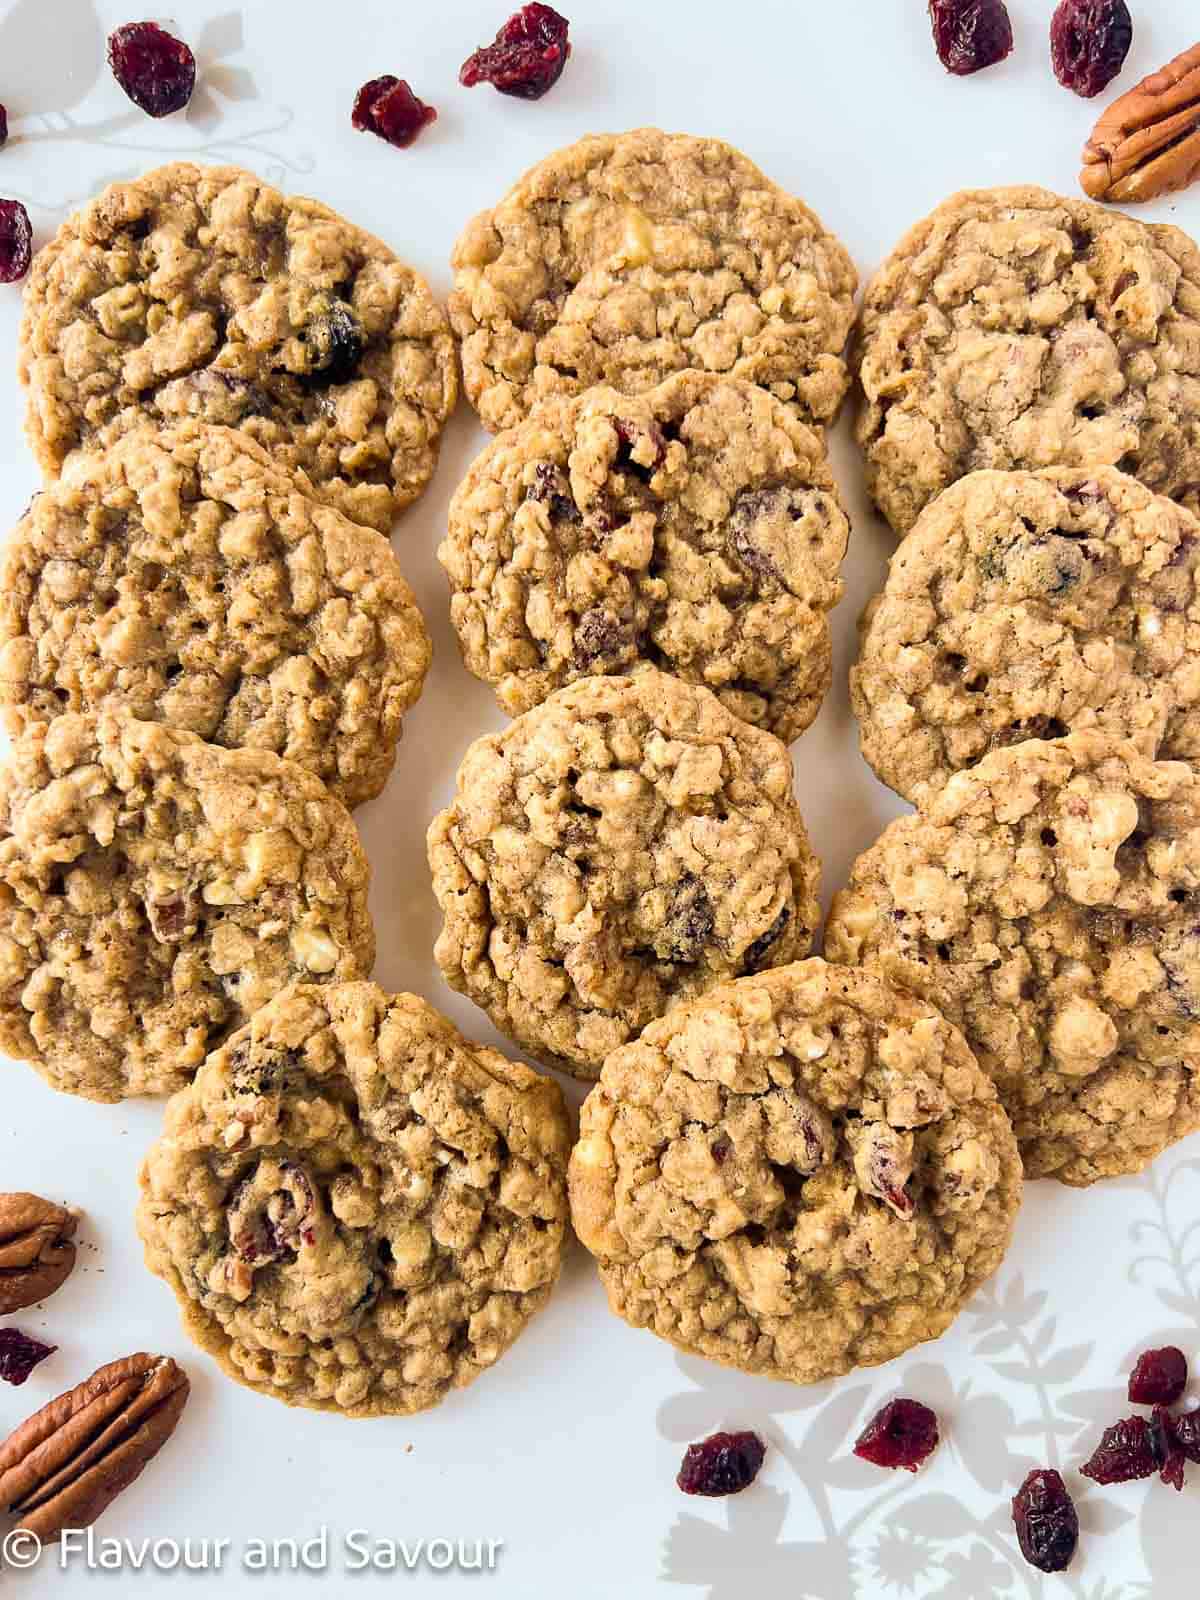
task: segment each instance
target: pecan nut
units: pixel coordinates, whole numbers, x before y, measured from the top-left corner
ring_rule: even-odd
[[[1200,47],[1197,43],[1113,102],[1102,114],[1084,148],[1080,183],[1086,194],[1100,201],[1144,202],[1181,189],[1200,176]]]
[[[28,1193],[0,1193],[0,1315],[7,1315],[47,1298],[63,1284],[75,1264],[76,1250],[71,1238],[77,1226],[78,1216],[65,1208]]]
[[[0,1508],[19,1515],[19,1527],[36,1535],[44,1545],[57,1541],[64,1529],[86,1527],[96,1520],[114,1498],[135,1480],[172,1434],[188,1397],[190,1380],[172,1359],[141,1352],[109,1364],[29,1418],[0,1445]]]

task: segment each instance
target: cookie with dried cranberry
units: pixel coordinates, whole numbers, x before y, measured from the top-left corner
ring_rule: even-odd
[[[710,692],[644,666],[627,677],[588,677],[559,691],[498,734],[476,740],[460,765],[454,801],[434,821],[427,837],[434,890],[445,920],[434,954],[450,986],[474,999],[498,1027],[536,1057],[583,1078],[596,1078],[606,1056],[671,1007],[730,977],[784,964],[808,952],[818,920],[818,870],[795,798],[790,757],[779,739],[734,717]]]
[[[868,969],[853,970],[812,960],[720,986],[674,1010],[610,1056],[583,1108],[568,1177],[574,1227],[598,1264],[613,1312],[687,1351],[756,1374],[808,1384],[886,1361],[943,1332],[1004,1257],[1022,1194],[1021,1165],[1008,1119],[960,1033],[928,1005]]]
[[[315,200],[285,196],[243,169],[174,163],[109,188],[66,222],[35,259],[26,290],[18,363],[28,394],[27,432],[38,461],[51,476],[78,447],[105,448],[133,425],[172,423],[187,417],[245,429],[285,469],[303,469],[319,498],[354,520],[387,533],[397,512],[421,494],[435,466],[441,430],[457,398],[457,359],[447,319],[424,281],[381,242]]]
[[[1162,1150],[1200,1127],[1200,770],[1186,762],[1153,760],[1132,744],[1092,731],[993,751],[969,771],[959,772],[914,815],[894,821],[853,866],[848,886],[834,897],[824,939],[830,959],[869,966],[935,1004],[964,1034],[1011,1116],[1029,1177],[1052,1176],[1075,1186],[1141,1170]]]
[[[494,432],[519,424],[537,402],[553,395],[574,396],[599,383],[637,395],[684,369],[717,372],[763,385],[810,423],[832,419],[848,386],[843,349],[853,318],[857,275],[847,252],[804,204],[772,183],[742,153],[717,140],[642,128],[617,135],[592,135],[544,159],[523,176],[502,201],[469,224],[452,253],[456,284],[449,303],[451,323],[461,340],[465,388],[484,425]]]
[[[1200,754],[1200,522],[1182,507],[1111,468],[1052,468],[1036,472],[979,472],[955,483],[927,506],[893,556],[885,588],[863,614],[859,662],[851,671],[851,696],[866,758],[880,778],[911,801],[940,788],[954,772],[973,765],[992,748],[1089,728],[1135,739],[1150,754],[1194,758]]]
[[[513,716],[529,709],[556,689],[582,676],[624,672],[643,661],[711,689],[731,712],[791,742],[812,722],[831,683],[831,649],[827,613],[841,597],[840,567],[850,529],[818,435],[783,404],[752,383],[687,372],[636,398],[605,388],[543,402],[525,422],[499,436],[475,462],[451,504],[448,536],[438,552],[451,586],[451,614],[468,670],[494,686],[498,701]]]
[[[1064,198],[1033,185],[956,193],[904,237],[867,289],[853,357],[864,395],[857,426],[873,498],[898,535],[907,533],[927,503],[952,482],[973,470],[1117,466],[1154,490],[1200,511],[1200,252],[1188,235],[1171,226],[1145,223],[1081,199]]]
[[[370,973],[376,945],[367,905],[369,868],[352,819],[314,774],[265,750],[223,750],[189,733],[107,712],[97,715],[68,714],[31,726],[15,742],[0,772],[0,1050],[32,1064],[54,1088],[102,1101],[172,1092],[188,1082],[208,1053],[282,988],[296,980],[338,982]]]
[[[165,1131],[142,1164],[138,1223],[149,1269],[167,1282],[179,1300],[187,1333],[237,1381],[286,1403],[358,1417],[417,1412],[437,1404],[493,1366],[547,1301],[560,1270],[567,1226],[565,1171],[572,1135],[562,1093],[548,1078],[468,1040],[422,999],[361,983],[293,986],[275,998],[206,1060],[194,1081],[167,1106]]]
[[[105,452],[80,452],[35,499],[6,547],[0,569],[0,715],[10,732],[67,711],[115,710],[189,731],[223,747],[271,750],[317,773],[335,795],[352,807],[380,793],[392,768],[404,713],[419,696],[431,649],[417,604],[386,538],[313,499],[241,431],[187,422],[166,430],[135,430]]]

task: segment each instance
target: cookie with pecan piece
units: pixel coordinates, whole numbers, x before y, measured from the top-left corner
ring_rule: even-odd
[[[204,1063],[193,1084],[169,1102],[164,1134],[143,1162],[138,1222],[148,1265],[177,1295],[189,1335],[237,1381],[289,1403],[359,1417],[415,1412],[435,1405],[494,1365],[548,1299],[559,1272],[567,1228],[565,1172],[571,1129],[560,1088],[532,1070],[466,1039],[423,1000],[363,983],[294,986],[273,999]]]
[[[613,1312],[688,1351],[757,1374],[808,1384],[880,1363],[941,1334],[1005,1255],[1021,1196],[1021,1165],[1007,1117],[961,1035],[932,1008],[873,973],[810,960],[720,986],[669,1013],[610,1056],[581,1113],[580,1137],[568,1168],[572,1216],[578,1236],[597,1259]]]

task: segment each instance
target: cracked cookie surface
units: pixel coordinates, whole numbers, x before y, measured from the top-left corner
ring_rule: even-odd
[[[171,429],[134,431],[105,452],[81,452],[35,499],[6,548],[0,575],[0,707],[9,730],[68,711],[116,710],[197,734],[215,745],[270,750],[313,771],[349,806],[377,796],[392,769],[404,712],[417,700],[430,659],[430,643],[413,595],[385,538],[311,499],[240,431],[186,422]]]
[[[607,1054],[675,1004],[735,975],[785,964],[808,952],[819,915],[816,893],[819,873],[794,796],[790,756],[778,739],[733,717],[711,693],[646,667],[625,678],[590,677],[561,690],[499,734],[476,740],[461,763],[454,803],[434,820],[428,836],[433,887],[445,920],[434,954],[448,983],[483,1007],[497,1027],[538,1058],[584,1078],[596,1078]]]
[[[31,1063],[56,1088],[101,1101],[172,1091],[187,1083],[208,1052],[284,986],[300,978],[331,981],[362,977],[374,964],[374,935],[367,908],[368,864],[349,814],[313,774],[266,751],[222,750],[187,733],[105,712],[97,716],[70,714],[30,727],[14,744],[0,774],[0,1050]]]
[[[855,269],[846,251],[802,202],[775,186],[741,153],[722,142],[645,128],[615,135],[592,135],[546,158],[524,175],[498,206],[473,220],[454,249],[455,288],[449,303],[450,319],[462,343],[464,385],[485,426],[494,431],[518,424],[538,401],[556,394],[573,395],[599,383],[638,394],[683,369],[716,371],[765,386],[812,423],[832,419],[848,386],[843,350],[854,315]]]
[[[1004,1256],[1021,1198],[1021,1165],[1007,1117],[960,1034],[929,1006],[872,973],[811,960],[723,985],[671,1012],[607,1059],[598,1086],[585,1100],[569,1172],[572,1219],[583,1244],[596,1256],[613,1312],[692,1353],[758,1374],[808,1384],[886,1361],[943,1332]]]
[[[272,1000],[203,1064],[193,1083],[168,1103],[164,1134],[143,1163],[138,1221],[148,1267],[174,1289],[188,1334],[236,1380],[284,1402],[358,1417],[415,1412],[437,1404],[494,1364],[548,1299],[560,1269],[567,1219],[565,1176],[571,1129],[560,1088],[531,1069],[467,1040],[422,999],[361,983],[293,986]]]
[[[911,230],[867,288],[854,357],[864,396],[857,427],[873,498],[898,535],[906,533],[927,503],[953,480],[975,470],[1110,465],[1129,472],[1153,490],[1200,510],[1200,252],[1188,236],[1172,226],[1145,223],[1087,202],[1024,186],[957,193]]]
[[[1182,507],[1113,469],[1054,468],[1034,473],[977,472],[951,486],[926,508],[893,557],[884,591],[870,603],[862,619],[859,661],[851,672],[851,700],[859,722],[864,757],[882,780],[911,801],[937,791],[955,771],[972,766],[991,748],[1091,728],[1136,740],[1150,754],[1193,759],[1200,755],[1200,522]]]
[[[468,670],[493,685],[502,708],[517,716],[579,676],[622,673],[642,660],[713,690],[730,711],[791,741],[811,723],[831,682],[831,644],[826,614],[841,597],[840,567],[850,529],[818,435],[758,386],[712,375],[685,373],[636,398],[597,388],[578,399],[548,399],[525,422],[501,435],[475,462],[451,504],[448,535],[438,553],[451,585],[451,614]]]
[[[1142,1169],[1164,1148],[1200,1127],[1200,774],[1188,763],[1151,760],[1130,743],[1086,732],[992,752],[970,771],[958,773],[918,814],[895,821],[853,866],[848,887],[833,898],[824,949],[833,960],[868,963],[938,1007],[964,1034],[1011,1116],[1029,1177],[1052,1176],[1075,1186]]]
[[[55,238],[36,255],[26,289],[17,366],[28,391],[27,433],[46,474],[55,474],[78,446],[105,447],[132,426],[191,418],[243,428],[285,468],[304,470],[319,497],[356,521],[387,533],[397,511],[417,497],[434,471],[441,429],[457,399],[457,359],[447,319],[424,281],[379,241],[312,199],[286,196],[242,169],[174,163],[109,188],[63,224]]]

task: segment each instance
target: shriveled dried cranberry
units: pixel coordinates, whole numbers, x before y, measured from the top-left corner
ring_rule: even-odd
[[[406,81],[386,73],[367,82],[358,91],[352,111],[352,125],[357,130],[370,132],[396,147],[403,148],[410,146],[423,129],[438,118],[436,109],[420,100]]]
[[[1102,1485],[1143,1479],[1152,1476],[1162,1464],[1150,1424],[1144,1417],[1136,1416],[1120,1420],[1104,1431],[1099,1444],[1089,1459],[1079,1470],[1083,1475]]]
[[[7,112],[6,107],[0,104],[0,147],[2,147],[7,143],[8,133]]]
[[[759,1436],[751,1431],[733,1432],[718,1432],[701,1442],[689,1445],[676,1480],[679,1488],[686,1494],[719,1497],[741,1492],[754,1481],[765,1459],[766,1448]]]
[[[32,230],[27,210],[21,202],[13,200],[0,200],[0,282],[9,283],[16,282],[27,274],[32,258]]]
[[[1060,83],[1082,97],[1090,98],[1100,93],[1120,72],[1132,43],[1133,26],[1126,0],[1061,0],[1051,20],[1051,58],[1054,72]]]
[[[530,100],[540,99],[555,83],[561,75],[571,51],[568,20],[548,5],[533,3],[524,6],[501,27],[492,45],[481,47],[460,68],[460,83],[468,88],[487,81],[503,94]]]
[[[1200,1408],[1172,1417],[1172,1441],[1190,1462],[1200,1465]]]
[[[108,42],[108,60],[115,78],[128,97],[151,117],[160,118],[182,109],[189,102],[195,86],[196,66],[194,55],[188,45],[151,20],[119,26],[110,36]]]
[[[854,1447],[854,1455],[883,1468],[903,1468],[915,1473],[919,1467],[935,1450],[939,1442],[939,1430],[936,1416],[930,1408],[912,1399],[899,1398],[886,1404],[870,1422],[859,1437]]]
[[[37,1365],[51,1355],[59,1347],[47,1345],[11,1327],[0,1328],[0,1378],[15,1386],[23,1384]]]
[[[1022,1555],[1032,1566],[1046,1573],[1061,1572],[1069,1566],[1077,1547],[1079,1526],[1074,1504],[1060,1474],[1054,1469],[1035,1469],[1029,1473],[1012,1502],[1013,1518]]]
[[[1173,1416],[1165,1406],[1155,1406],[1151,1423],[1152,1443],[1156,1458],[1161,1463],[1160,1470],[1161,1482],[1180,1491],[1184,1488],[1186,1457],[1176,1436]]]
[[[929,0],[929,9],[936,51],[944,67],[954,75],[969,75],[1006,59],[1013,49],[1013,36],[1010,18],[1003,0]]]
[[[1162,1349],[1148,1351],[1140,1356],[1129,1379],[1128,1396],[1130,1402],[1140,1405],[1169,1406],[1177,1403],[1186,1388],[1188,1376],[1188,1363],[1182,1351],[1176,1347],[1166,1347]]]

